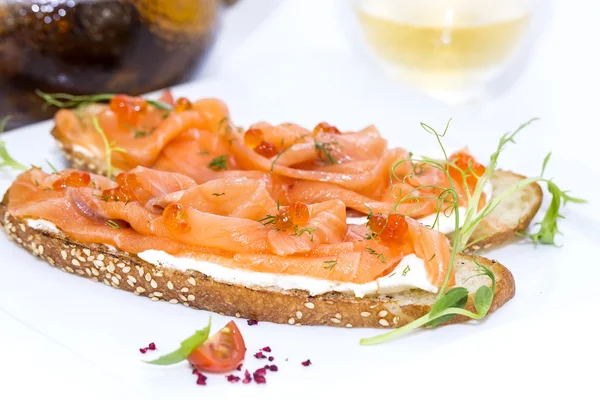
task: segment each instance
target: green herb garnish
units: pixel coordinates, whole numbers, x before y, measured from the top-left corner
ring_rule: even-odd
[[[121,229],[120,225],[118,223],[113,220],[110,219],[106,221],[106,225],[111,228],[114,229]]]
[[[319,227],[308,227],[300,229],[299,229],[297,225],[293,225],[294,233],[290,235],[292,236],[296,236],[300,237],[303,233],[307,233],[309,236],[311,241],[313,241],[313,232],[317,231]]]
[[[337,164],[338,162],[331,153],[333,149],[333,145],[338,144],[335,142],[320,142],[315,139],[314,144],[315,150],[319,156],[321,160],[329,164]]]
[[[9,154],[4,141],[0,141],[0,168],[5,166],[17,170],[27,170],[27,167],[17,161]],[[4,132],[4,131],[11,116],[8,115],[0,120],[0,133]]]
[[[428,313],[408,324],[385,334],[361,340],[361,344],[367,345],[382,343],[423,326],[432,327],[437,326],[450,320],[456,315],[462,315],[477,320],[485,317],[492,304],[496,287],[496,280],[492,271],[475,260],[482,275],[488,276],[491,281],[491,287],[482,284],[475,292],[474,299],[475,313],[464,309],[468,300],[469,290],[463,287],[456,287],[446,290],[453,267],[456,254],[474,244],[468,241],[479,222],[493,211],[503,200],[523,187],[541,181],[548,183],[548,189],[552,196],[552,202],[540,226],[540,231],[529,235],[535,242],[554,244],[555,235],[559,232],[556,223],[557,219],[561,218],[559,211],[561,199],[565,205],[568,201],[575,202],[583,202],[583,200],[569,196],[566,191],[562,191],[550,180],[543,178],[543,173],[550,158],[550,154],[544,159],[541,176],[525,179],[517,183],[507,190],[489,201],[483,209],[478,211],[479,200],[483,192],[484,185],[488,182],[495,170],[499,155],[507,143],[514,142],[515,135],[534,120],[533,118],[513,132],[504,134],[500,140],[497,150],[491,156],[485,172],[479,179],[473,193],[465,189],[467,200],[467,211],[463,226],[459,229],[458,204],[458,196],[449,173],[450,162],[441,140],[447,132],[449,121],[443,134],[439,134],[427,124],[420,124],[429,133],[435,135],[444,155],[444,162],[427,159],[417,161],[443,172],[449,180],[451,189],[427,185],[423,187],[440,189],[441,193],[437,198],[439,202],[438,215],[442,210],[442,204],[452,204],[443,212],[455,215],[455,229],[450,264],[436,300]],[[399,203],[408,199],[417,200],[425,197],[414,196],[410,193],[401,199]],[[468,187],[466,183],[467,173],[461,170],[464,186]],[[392,179],[398,179],[394,171],[396,166],[404,160],[397,163],[392,169]],[[470,166],[470,173],[474,174]],[[412,158],[408,162],[413,162]]]
[[[325,269],[332,270],[337,264],[337,260],[328,260],[330,261],[325,261],[324,264],[323,268]]]
[[[12,169],[19,170],[27,170],[28,168],[22,164],[17,161],[9,154],[4,141],[0,141],[0,167],[8,167]]]
[[[216,157],[209,162],[208,167],[213,170],[216,171],[226,170],[228,168],[227,163],[227,154],[226,154]]]
[[[84,107],[93,103],[110,101],[116,94],[76,95],[74,95],[63,93],[53,93],[55,94],[45,93],[37,89],[34,92],[45,101],[44,108],[46,108],[50,105],[53,105],[57,107],[62,108]]]
[[[213,196],[217,197],[225,195],[225,193],[223,192],[221,193],[212,193]]]
[[[211,317],[209,317],[208,325],[203,329],[194,333],[194,334],[183,341],[178,349],[168,354],[162,356],[157,359],[150,361],[144,361],[147,363],[155,365],[169,365],[178,363],[187,359],[187,358],[193,351],[204,343],[209,338],[211,323]]]
[[[148,136],[153,133],[155,128],[152,128],[150,131],[140,130],[135,127],[128,124],[123,123],[122,125],[129,129],[133,134],[134,132],[134,138],[140,138]]]
[[[373,255],[377,257],[376,258],[380,260],[381,263],[386,263],[386,258],[384,254],[382,253],[377,253],[376,250],[373,249],[369,247],[365,248],[365,249],[368,253]]]
[[[93,125],[98,134],[100,135],[103,141],[105,149],[106,165],[106,175],[108,179],[112,179],[113,168],[112,163],[112,152],[120,152],[124,153],[128,152],[124,149],[119,147],[115,147],[115,142],[109,142],[106,135],[100,126],[97,116],[93,116],[92,119]]]
[[[169,111],[172,111],[173,109],[174,108],[170,105],[166,103],[160,101],[154,100],[146,100],[148,104],[149,104],[153,106],[158,109]],[[167,114],[166,114],[167,116],[169,115]],[[163,118],[165,118],[164,115]]]
[[[50,161],[46,159],[47,160],[45,160],[48,165],[50,168],[53,174],[58,174],[59,172],[56,168]]]
[[[271,224],[275,224],[277,219],[277,216],[271,215],[269,214],[265,217],[257,221],[258,222],[259,222],[266,226]]]
[[[410,266],[408,265],[403,269],[402,274],[402,276],[406,276],[409,271],[410,273]]]
[[[7,115],[1,119],[0,120],[0,133],[3,133],[5,130],[8,123],[8,122],[12,117],[11,115]]]

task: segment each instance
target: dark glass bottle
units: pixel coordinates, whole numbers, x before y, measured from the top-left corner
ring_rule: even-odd
[[[50,117],[55,110],[42,108],[42,100],[33,92],[37,89],[52,93],[60,92],[73,94],[118,93],[138,94],[159,89],[183,81],[190,72],[195,69],[212,44],[217,27],[220,1],[216,0],[0,0],[0,117],[10,114],[9,129]]]

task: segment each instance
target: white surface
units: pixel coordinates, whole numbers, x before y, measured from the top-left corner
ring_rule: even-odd
[[[231,384],[210,375],[207,387],[197,387],[187,367],[153,368],[140,362],[139,348],[154,340],[160,350],[174,348],[182,338],[205,325],[208,313],[142,298],[52,269],[12,243],[0,238],[0,381],[0,398],[147,398],[285,398],[372,398],[397,396],[427,398],[486,397],[566,395],[570,398],[591,398],[597,395],[596,375],[599,356],[596,287],[600,277],[597,249],[600,242],[599,191],[596,124],[599,62],[586,54],[594,53],[585,37],[598,37],[598,5],[591,2],[556,2],[553,18],[534,49],[529,63],[514,86],[501,98],[483,108],[450,108],[385,80],[358,57],[340,25],[335,0],[288,1],[224,61],[220,69],[221,84],[208,82],[176,91],[190,97],[217,95],[229,104],[236,122],[247,124],[262,119],[278,122],[288,120],[311,126],[323,119],[347,129],[375,122],[391,142],[419,152],[435,149],[435,143],[417,125],[422,120],[440,128],[449,116],[455,117],[447,141],[449,148],[468,144],[476,157],[486,156],[496,144],[496,137],[534,115],[543,118],[526,130],[500,160],[500,165],[526,174],[537,174],[545,153],[552,150],[555,156],[547,171],[559,184],[592,201],[588,205],[567,207],[560,222],[560,248],[521,243],[486,254],[511,268],[517,283],[517,296],[485,321],[425,331],[377,347],[359,347],[358,339],[381,331],[369,330],[285,326],[263,323],[252,327],[237,319],[247,344],[250,370],[263,365],[251,356],[260,346],[271,345],[280,372],[268,374],[266,386]],[[48,134],[50,124],[40,124],[4,136],[13,155],[22,162],[42,164],[45,158],[60,166],[61,159]],[[0,171],[0,191],[8,187],[10,177]],[[231,318],[214,315],[215,330]],[[299,364],[307,357],[314,362],[308,369]]]

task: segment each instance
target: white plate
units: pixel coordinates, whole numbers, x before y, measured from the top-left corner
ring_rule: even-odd
[[[229,398],[234,395],[255,398],[305,398],[309,396],[400,396],[437,394],[446,397],[454,393],[487,396],[492,393],[510,393],[516,384],[533,393],[586,393],[594,383],[584,361],[598,359],[600,352],[596,336],[597,284],[600,280],[600,264],[597,253],[600,235],[599,224],[594,205],[570,206],[564,212],[566,219],[560,221],[562,248],[521,243],[487,253],[510,268],[516,278],[517,294],[513,300],[480,323],[471,323],[420,332],[380,346],[360,347],[358,339],[382,332],[378,330],[286,326],[260,322],[258,326],[248,326],[245,321],[236,319],[248,346],[247,363],[251,371],[265,364],[252,356],[261,346],[271,346],[279,372],[267,374],[267,385],[228,384],[222,376],[210,375],[207,387],[197,387],[187,365],[159,368],[143,364],[138,349],[153,341],[162,352],[176,347],[180,340],[206,324],[209,313],[150,300],[53,269],[6,239],[0,239],[0,353],[0,398],[13,398],[60,393],[64,398],[143,398]],[[382,113],[376,100],[365,103],[358,118],[344,111],[344,98],[335,104],[300,105],[291,100],[288,111],[278,115],[274,110],[281,110],[281,99],[252,95],[237,83],[204,82],[176,88],[175,94],[191,97],[217,96],[229,103],[235,122],[245,124],[264,118],[277,123],[286,118],[311,126],[330,113],[329,121],[345,128],[359,128],[357,119],[363,118],[386,127],[393,126],[395,116]],[[45,166],[45,158],[58,167],[65,166],[50,136],[51,123],[45,122],[2,135],[13,155],[22,162]],[[574,190],[575,194],[594,199],[598,197],[598,188],[588,188],[589,178],[581,167],[569,170],[559,158],[549,167],[557,182]],[[536,173],[544,154],[540,149],[518,145],[511,149],[500,166],[527,173]],[[436,149],[430,138],[420,133],[402,140],[384,131],[393,143]],[[3,170],[0,174],[0,189],[3,193],[13,177]],[[232,318],[213,314],[213,327],[219,328]],[[460,145],[470,141],[469,136],[456,134],[448,144]],[[466,118],[458,123],[474,132],[482,126]],[[401,128],[417,131],[417,121],[403,119]],[[471,149],[480,156],[489,146],[489,142]],[[533,126],[529,135],[539,138],[543,131]],[[299,363],[309,357],[314,364],[306,369]],[[498,126],[496,135],[514,126]],[[20,397],[2,396],[19,389]]]

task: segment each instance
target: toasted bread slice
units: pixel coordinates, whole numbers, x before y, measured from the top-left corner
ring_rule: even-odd
[[[422,290],[412,290],[392,295],[359,298],[341,293],[330,293],[314,296],[299,290],[284,290],[273,288],[246,287],[217,281],[199,272],[190,270],[184,271],[152,265],[139,258],[134,254],[125,253],[101,244],[83,244],[70,239],[62,233],[34,229],[23,219],[18,219],[9,214],[5,202],[0,207],[0,221],[9,237],[25,249],[63,271],[82,276],[107,285],[159,300],[238,317],[284,324],[301,325],[325,325],[341,327],[366,327],[389,328],[402,326],[427,313],[435,300],[436,295]],[[486,276],[481,276],[476,261],[494,271],[497,282],[495,296],[489,312],[495,311],[515,295],[515,284],[511,272],[499,263],[481,257],[458,254],[455,263],[457,285],[467,287],[470,293],[467,309],[474,311],[473,294],[481,284],[491,286],[491,280]],[[468,318],[460,316],[453,319],[448,323],[462,322]]]
[[[473,234],[470,240],[476,243],[467,250],[473,252],[507,244],[515,238],[517,233],[526,229],[537,212],[542,202],[543,193],[539,185],[535,183],[522,188],[505,200],[487,217],[483,219]],[[99,160],[68,142],[54,129],[53,134],[57,140],[58,145],[73,168],[81,169],[97,174],[106,175],[106,165],[105,160]],[[493,175],[491,181],[493,188],[493,197],[500,194],[510,187],[526,177],[509,171],[498,170]],[[115,174],[121,171],[115,170]]]

